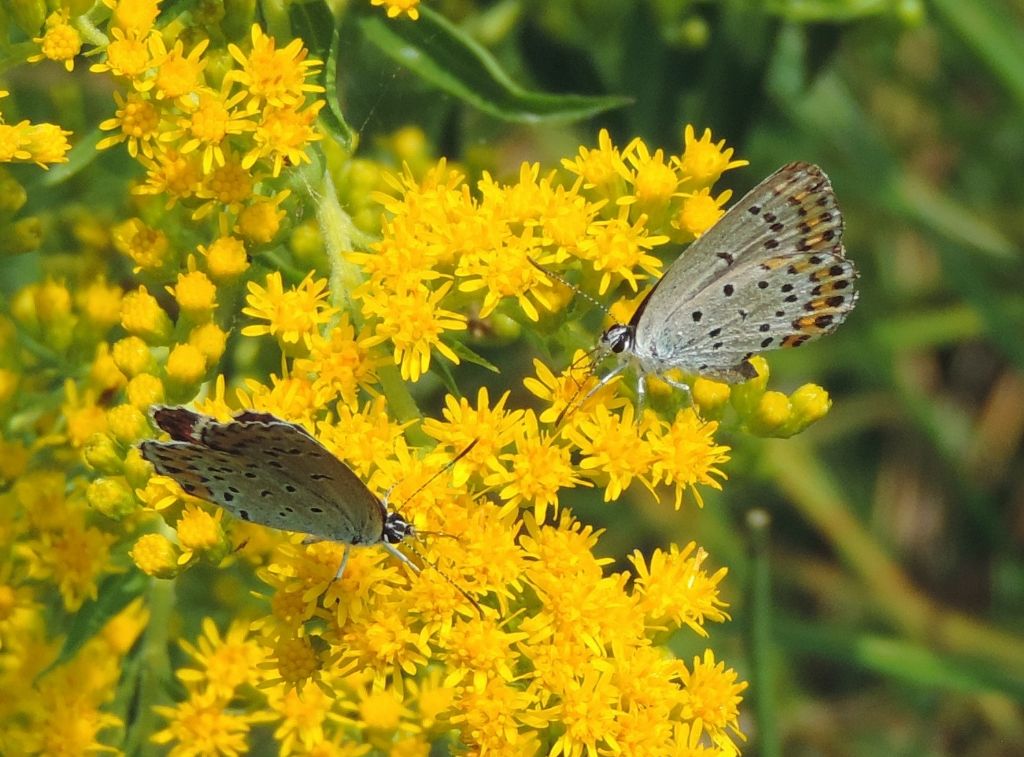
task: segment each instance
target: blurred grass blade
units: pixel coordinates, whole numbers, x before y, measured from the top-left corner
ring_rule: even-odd
[[[56,659],[39,674],[39,678],[72,659],[80,649],[102,629],[108,621],[121,612],[134,599],[142,594],[150,578],[136,569],[129,572],[111,575],[98,588],[97,599],[87,603],[71,617],[67,627],[67,634],[62,648]]]
[[[1024,47],[1021,24],[1002,8],[993,3],[969,2],[962,0],[933,0],[930,4],[936,16],[942,19],[954,34],[970,46],[998,80],[1011,92],[1020,106],[1024,106]]]
[[[381,14],[364,15],[357,20],[364,37],[387,55],[432,84],[484,112],[503,120],[516,122],[567,121],[579,120],[631,103],[631,98],[619,96],[591,96],[529,92],[517,85],[504,71],[490,53],[461,30],[427,8],[420,7],[421,18],[415,22],[404,19],[387,19]]]
[[[939,652],[911,642],[822,626],[818,626],[776,617],[776,637],[793,655],[810,653],[820,657],[828,658],[845,667],[859,667],[889,679],[894,679],[929,690],[938,689],[968,693],[983,693],[1000,692],[1024,702],[1024,680],[1018,671],[972,657],[960,657],[947,651]]]

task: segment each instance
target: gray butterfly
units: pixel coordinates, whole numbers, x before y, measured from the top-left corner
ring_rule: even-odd
[[[675,261],[640,304],[628,324],[614,324],[601,335],[599,349],[602,355],[616,354],[621,361],[590,394],[632,365],[639,373],[638,399],[643,400],[643,376],[656,374],[675,387],[689,391],[687,386],[663,376],[670,369],[732,383],[750,379],[756,374],[748,359],[757,352],[782,347],[794,347],[835,330],[857,303],[856,272],[842,245],[843,222],[829,178],[815,165],[797,162],[784,166],[756,186]]]
[[[240,519],[278,529],[308,534],[312,539],[333,541],[349,545],[381,545],[416,572],[420,569],[394,546],[408,536],[416,536],[416,529],[397,512],[388,510],[386,501],[373,494],[358,476],[303,428],[266,413],[244,411],[225,423],[181,407],[155,406],[152,411],[153,421],[173,439],[167,442],[147,440],[139,444],[143,457],[154,465],[156,472],[174,479],[187,493],[222,507]],[[346,550],[336,577],[341,577],[349,556]]]

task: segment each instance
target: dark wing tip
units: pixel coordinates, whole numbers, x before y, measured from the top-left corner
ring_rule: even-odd
[[[181,406],[169,406],[157,405],[152,408],[151,415],[155,424],[162,430],[169,434],[173,440],[178,441],[193,442],[198,440],[197,427],[202,419],[201,415]]]

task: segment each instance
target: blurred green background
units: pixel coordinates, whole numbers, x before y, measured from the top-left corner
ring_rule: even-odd
[[[366,152],[383,136],[412,123],[423,128],[437,153],[510,179],[523,159],[552,166],[607,127],[620,148],[637,135],[651,147],[679,153],[686,122],[728,141],[752,166],[729,173],[720,185],[741,193],[788,160],[817,161],[831,177],[846,218],[846,247],[861,271],[861,303],[837,334],[804,349],[770,356],[773,387],[788,391],[811,380],[828,388],[836,402],[828,418],[792,440],[761,440],[725,430],[721,438],[735,449],[725,490],[699,511],[690,502],[678,513],[635,486],[618,505],[605,505],[593,489],[566,499],[582,519],[608,529],[600,548],[623,568],[629,551],[697,540],[711,552],[711,567],[729,566],[725,589],[734,621],[712,631],[712,644],[750,683],[743,722],[750,755],[1024,755],[1024,454],[1024,262],[1024,3],[1019,0],[796,0],[720,2],[581,0],[574,2],[432,2],[429,6],[490,52],[512,81],[533,93],[627,96],[632,102],[599,114],[546,107],[544,100],[468,74],[454,84],[424,68],[412,73],[400,61],[402,43],[427,49],[443,35],[432,13],[402,40],[371,17],[354,17],[339,48],[341,109]],[[498,377],[463,365],[459,385],[472,398],[476,384],[513,388],[513,404],[531,403],[515,374]],[[520,344],[511,362],[528,374],[535,352]]]

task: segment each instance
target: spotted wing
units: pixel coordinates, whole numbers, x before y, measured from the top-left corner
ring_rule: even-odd
[[[300,427],[267,414],[246,413],[224,424],[202,415],[195,427],[199,438],[194,442],[143,442],[143,455],[154,464],[157,471],[178,481],[186,491],[221,506],[241,518],[275,528],[298,532],[351,544],[377,543],[382,539],[385,511],[383,504],[349,468]],[[188,413],[184,408],[167,408]]]
[[[816,165],[794,162],[780,169],[747,194],[673,264],[633,317],[636,334],[635,352],[641,359],[727,381],[738,381],[752,374],[747,358],[760,350],[796,346],[835,329],[855,305],[855,270],[841,246],[843,222],[829,179]]]

